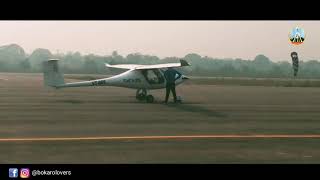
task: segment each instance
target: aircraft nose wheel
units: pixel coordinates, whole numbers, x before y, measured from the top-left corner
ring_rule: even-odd
[[[140,101],[141,101],[145,99],[147,95],[147,93],[146,89],[138,89],[136,93],[136,99]]]
[[[153,103],[154,101],[154,97],[151,95],[147,95],[146,98],[146,102],[149,103]]]

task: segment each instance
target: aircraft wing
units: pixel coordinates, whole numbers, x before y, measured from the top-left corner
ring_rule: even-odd
[[[177,67],[190,66],[190,65],[187,61],[183,60],[180,60],[180,63],[170,63],[164,64],[148,65],[142,65],[138,67],[134,68],[137,69],[158,69],[172,67]]]
[[[123,69],[134,69],[140,66],[141,66],[143,65],[133,64],[125,64],[115,65],[111,65],[106,63],[106,65],[105,63],[106,67],[116,68]]]
[[[107,67],[117,68],[126,69],[138,69],[136,70],[145,69],[158,69],[172,67],[177,67],[190,66],[190,65],[187,61],[183,60],[180,60],[180,63],[172,63],[162,64],[148,65],[144,65],[130,64],[114,65],[112,65],[106,64]]]

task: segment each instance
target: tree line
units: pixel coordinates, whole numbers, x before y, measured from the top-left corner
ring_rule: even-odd
[[[198,76],[233,77],[244,77],[267,78],[289,78],[293,76],[292,62],[288,61],[273,62],[266,56],[261,54],[256,56],[253,60],[239,59],[220,59],[204,56],[194,53],[190,53],[183,57],[170,57],[160,58],[156,56],[146,55],[139,53],[133,53],[126,56],[122,56],[115,51],[112,54],[103,56],[93,54],[83,55],[79,52],[59,53],[51,53],[49,50],[41,48],[34,50],[31,54],[27,54],[20,45],[12,44],[11,45],[1,46],[0,49],[0,72],[19,72],[38,73],[42,72],[42,62],[51,58],[56,58],[61,60],[60,65],[64,73],[75,74],[115,74],[120,72],[122,70],[107,68],[104,63],[115,64],[154,64],[179,62],[180,59],[186,59],[192,66],[180,70],[187,75]],[[299,66],[298,77],[303,78],[320,78],[320,62],[317,60],[310,60],[306,61],[300,61]],[[289,54],[287,58],[291,60]]]

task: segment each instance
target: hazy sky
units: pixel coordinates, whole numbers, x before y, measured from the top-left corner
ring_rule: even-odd
[[[139,52],[145,54],[155,55],[160,57],[175,56],[182,57],[189,53],[197,53],[203,56],[208,56],[216,58],[233,58],[252,59],[258,54],[263,54],[275,61],[286,60],[290,60],[290,52],[297,51],[301,60],[314,59],[320,60],[320,21],[0,21],[0,45],[4,45],[14,43],[21,45],[27,53],[31,53],[36,48],[46,48],[53,52],[58,52],[78,51],[84,54],[92,53],[102,55],[109,55],[113,50],[117,50],[119,54],[124,55],[131,53]],[[288,38],[289,33],[296,25],[304,29],[306,36],[305,42],[301,45],[297,46],[291,45]]]

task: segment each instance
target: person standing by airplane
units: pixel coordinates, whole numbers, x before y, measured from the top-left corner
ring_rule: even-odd
[[[170,90],[172,92],[174,100],[174,103],[178,102],[177,101],[177,99],[175,87],[176,86],[175,81],[181,77],[183,75],[171,67],[169,67],[164,73],[164,75],[166,79],[166,91],[165,104],[169,103],[168,102],[168,99],[170,94]],[[178,75],[177,77],[175,76]]]

